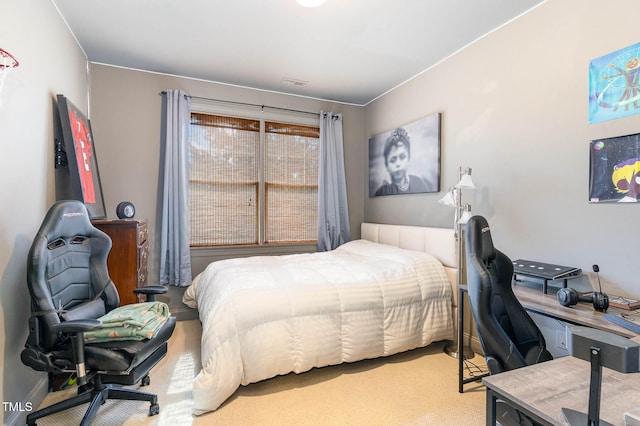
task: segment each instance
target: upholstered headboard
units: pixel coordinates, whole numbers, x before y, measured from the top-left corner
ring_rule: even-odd
[[[361,238],[369,241],[387,244],[406,249],[430,253],[443,264],[450,280],[453,292],[453,305],[457,308],[457,297],[458,293],[457,284],[458,264],[454,229],[444,228],[368,223],[362,222],[361,227]]]

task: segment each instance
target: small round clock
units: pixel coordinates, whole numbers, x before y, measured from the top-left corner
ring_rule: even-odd
[[[134,206],[131,202],[125,201],[118,203],[116,210],[116,213],[119,219],[129,219],[134,217],[135,213],[135,208]]]

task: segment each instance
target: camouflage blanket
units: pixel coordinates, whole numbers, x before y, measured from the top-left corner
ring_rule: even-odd
[[[84,341],[87,343],[94,343],[118,340],[141,340],[153,338],[168,319],[170,315],[169,309],[166,303],[156,301],[125,305],[117,308],[111,311],[98,319],[102,322],[102,328],[84,333]]]

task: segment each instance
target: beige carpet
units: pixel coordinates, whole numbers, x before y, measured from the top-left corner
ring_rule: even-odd
[[[94,425],[260,425],[485,425],[485,390],[481,384],[474,383],[466,385],[463,395],[457,392],[457,360],[443,353],[443,343],[386,358],[317,369],[298,375],[292,374],[275,378],[241,388],[215,412],[196,417],[192,416],[191,382],[198,370],[201,328],[198,320],[178,321],[176,330],[169,343],[169,354],[152,370],[150,386],[143,389],[159,395],[160,415],[147,417],[149,404],[125,401],[108,401],[101,407]],[[39,421],[38,425],[78,425],[86,408],[86,404],[73,410],[50,416]],[[40,407],[47,406],[68,396],[74,389],[49,394]],[[482,358],[476,356],[472,361],[485,366]]]

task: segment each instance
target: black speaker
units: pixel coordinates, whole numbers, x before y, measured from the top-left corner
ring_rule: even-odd
[[[116,213],[119,219],[130,219],[134,217],[135,213],[135,207],[132,202],[124,201],[118,204],[116,208]]]
[[[575,289],[569,288],[560,288],[556,294],[558,300],[561,305],[567,307],[577,304],[579,302],[591,303],[596,311],[606,312],[609,306],[609,299],[607,294],[599,291],[584,295],[580,295]]]

